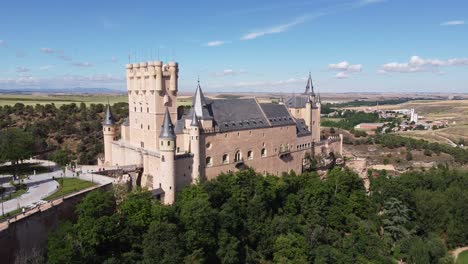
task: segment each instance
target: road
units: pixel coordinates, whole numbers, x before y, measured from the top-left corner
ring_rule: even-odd
[[[52,172],[34,175],[30,175],[29,179],[25,179],[24,182],[28,187],[27,192],[17,198],[7,201],[3,203],[3,213],[7,213],[23,207],[33,206],[44,201],[42,199],[52,194],[58,190],[59,185],[57,181],[53,180],[53,177],[58,178],[63,177],[63,171],[59,169]],[[95,174],[81,174],[79,178],[85,180],[94,182],[98,184],[106,184],[114,181],[113,178]],[[67,170],[65,177],[69,178],[71,177],[75,177],[73,172]],[[42,163],[48,164],[48,161],[34,161]]]

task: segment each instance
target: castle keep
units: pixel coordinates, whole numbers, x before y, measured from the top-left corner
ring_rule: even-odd
[[[177,190],[186,185],[215,178],[222,172],[235,171],[250,167],[261,173],[277,175],[292,170],[302,173],[306,152],[315,155],[333,153],[341,154],[342,144],[342,136],[323,139],[320,135],[320,96],[315,94],[310,74],[304,95],[294,96],[278,103],[262,103],[255,99],[220,99],[212,100],[205,97],[199,82],[194,95],[190,111],[183,111],[183,107],[177,108],[176,102],[178,89],[178,64],[174,62],[164,64],[160,61],[126,64],[126,73],[129,107],[129,116],[121,126],[121,137],[116,141],[116,124],[108,104],[103,125],[105,152],[104,159],[99,162],[106,166],[127,166],[132,165],[143,169],[140,184],[149,188],[167,204],[173,204]]]

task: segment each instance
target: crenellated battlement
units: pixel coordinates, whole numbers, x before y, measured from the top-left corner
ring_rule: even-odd
[[[178,81],[178,63],[174,62],[170,62],[164,63],[161,61],[150,61],[144,62],[130,64],[126,64],[126,69],[127,87],[130,92],[135,90],[136,91],[140,90],[161,91],[166,90],[174,92],[177,92],[178,88],[177,79]],[[169,82],[166,89],[163,81],[168,80]]]

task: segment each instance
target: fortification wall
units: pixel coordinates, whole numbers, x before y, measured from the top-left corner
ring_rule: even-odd
[[[112,183],[89,188],[75,194],[56,200],[51,203],[44,204],[37,208],[33,209],[21,214],[7,222],[7,221],[0,223],[0,255],[1,263],[26,263],[28,259],[35,258],[42,255],[47,246],[47,239],[49,234],[57,228],[60,222],[69,220],[74,222],[76,219],[75,208],[78,203],[90,192],[97,189],[108,190],[112,187]]]

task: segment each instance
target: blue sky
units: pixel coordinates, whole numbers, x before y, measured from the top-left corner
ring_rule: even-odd
[[[300,92],[305,88],[307,74],[311,70],[316,88],[323,92],[468,92],[468,1],[430,1],[387,0],[243,1],[86,1],[32,1],[4,1],[0,6],[0,88],[46,88],[99,87],[125,89],[125,65],[131,57],[131,62],[149,60],[176,60],[180,66],[180,91],[193,91],[199,75],[205,91],[269,91]]]

